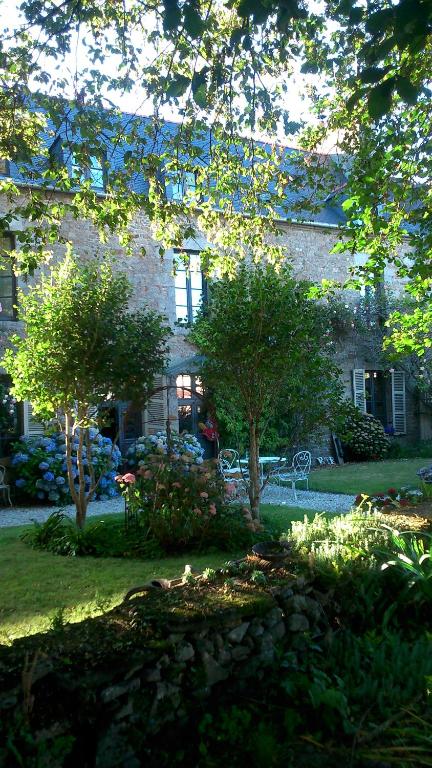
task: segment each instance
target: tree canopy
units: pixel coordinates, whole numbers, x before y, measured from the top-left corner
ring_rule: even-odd
[[[87,504],[95,489],[95,475],[86,493],[85,465],[92,476],[91,449],[87,428],[98,423],[97,407],[118,400],[132,401],[144,407],[153,390],[155,376],[163,370],[167,351],[166,342],[169,331],[161,316],[150,310],[128,311],[128,305],[131,289],[126,277],[107,262],[90,261],[84,264],[70,254],[62,262],[54,267],[26,292],[19,291],[19,316],[23,323],[24,334],[12,336],[13,348],[7,350],[2,363],[13,380],[13,393],[20,400],[30,401],[36,414],[46,419],[56,419],[59,426],[65,430],[70,491],[77,508],[77,521],[81,526],[85,519]],[[70,457],[73,440],[79,443],[77,450],[78,466],[77,489],[75,485],[76,474]]]
[[[28,0],[22,4],[23,24],[4,35],[0,55],[3,88],[0,93],[0,152],[39,180],[41,171],[28,161],[36,156],[43,169],[42,185],[21,196],[22,187],[6,179],[0,185],[12,202],[0,225],[8,230],[15,214],[31,221],[29,229],[19,234],[22,265],[30,267],[61,234],[61,222],[65,213],[92,219],[104,239],[109,230],[118,232],[125,247],[132,245],[129,223],[138,207],[147,212],[162,247],[181,244],[198,226],[216,247],[206,255],[230,271],[249,251],[277,262],[286,255],[273,236],[278,230],[275,214],[301,220],[330,194],[342,200],[347,217],[339,248],[369,255],[360,277],[368,282],[380,278],[384,263],[409,280],[410,291],[421,309],[428,306],[431,283],[430,255],[431,241],[429,208],[431,115],[429,81],[432,10],[428,0],[375,0],[367,5],[351,0],[329,0],[320,6],[300,0],[239,0],[234,2],[199,0],[153,0],[147,4],[132,0],[120,4],[102,0],[89,0],[84,4],[66,0],[58,4]],[[111,167],[105,196],[97,196],[88,182],[77,189],[80,171],[74,178],[46,147],[46,134],[53,143],[59,135],[66,136],[65,151],[84,167],[94,156],[107,165],[120,140],[128,145],[122,165]],[[306,78],[305,87],[314,103],[315,117],[296,140],[306,152],[293,152],[287,165],[273,137],[289,137],[301,127],[291,119],[289,100],[299,69]],[[196,194],[183,201],[166,201],[160,175],[184,170],[197,174]],[[114,103],[127,92],[136,94],[136,102],[152,114],[143,132],[143,122],[133,113],[125,121]],[[176,109],[180,122],[176,131],[166,131],[163,118],[168,107]],[[130,190],[130,178],[143,174],[149,186],[138,192]],[[331,163],[320,152],[324,140],[333,141]],[[54,186],[68,194],[60,201],[46,192]],[[412,248],[411,261],[401,258],[401,249]],[[272,139],[266,146],[256,141],[260,135]],[[222,214],[227,226],[218,226]],[[248,220],[237,216],[240,208]]]

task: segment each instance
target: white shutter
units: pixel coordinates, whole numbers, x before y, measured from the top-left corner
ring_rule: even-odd
[[[406,406],[405,383],[405,373],[402,371],[392,371],[392,397],[393,419],[393,425],[395,434],[406,434]]]
[[[361,412],[366,413],[366,401],[365,378],[365,369],[353,369],[352,373],[353,375],[353,400],[355,405]]]
[[[44,426],[42,422],[37,421],[33,414],[33,411],[31,403],[27,401],[24,401],[23,406],[23,414],[24,430],[24,434],[28,436],[36,436],[44,434]]]
[[[166,430],[167,410],[167,391],[165,387],[156,392],[150,399],[144,412],[144,434],[153,434],[158,431]],[[154,383],[154,388],[164,387],[166,382],[163,376],[156,376]]]

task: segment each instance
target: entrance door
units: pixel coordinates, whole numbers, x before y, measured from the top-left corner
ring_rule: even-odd
[[[177,376],[176,381],[176,386],[178,405],[179,433],[185,431],[193,435],[197,438],[204,450],[204,458],[212,458],[214,454],[214,444],[204,437],[198,425],[201,422],[205,422],[206,416],[206,412],[203,395],[203,388],[199,378],[187,373]]]
[[[118,445],[123,456],[125,456],[129,447],[134,443],[136,439],[142,435],[142,410],[126,402],[116,402],[111,405],[101,406],[100,411],[105,423],[100,432],[106,437],[110,437],[113,441],[117,439]]]

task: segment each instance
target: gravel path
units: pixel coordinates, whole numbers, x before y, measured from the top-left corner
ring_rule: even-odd
[[[354,496],[298,490],[296,501],[291,490],[286,488],[275,486],[268,486],[263,493],[262,502],[268,504],[275,504],[314,510],[321,512],[348,512],[354,502]],[[0,507],[0,527],[9,527],[29,524],[34,520],[44,522],[56,507],[51,506],[25,507]],[[124,500],[120,497],[104,502],[93,502],[89,505],[88,516],[99,516],[105,514],[112,514],[124,511]],[[75,515],[75,505],[68,505],[62,510],[71,516]]]

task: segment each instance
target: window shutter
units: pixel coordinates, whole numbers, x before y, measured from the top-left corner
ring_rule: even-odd
[[[159,389],[150,399],[144,413],[144,430],[145,434],[153,434],[158,431],[166,429],[167,411],[167,406],[166,401],[167,397],[167,393],[166,389]],[[160,376],[156,376],[154,382],[154,388],[164,387],[165,383],[164,377]]]
[[[33,414],[32,404],[26,400],[23,404],[23,412],[24,430],[24,434],[28,436],[38,436],[44,434],[44,427],[43,423],[36,420]]]
[[[365,379],[365,369],[353,369],[353,400],[355,405],[361,412],[366,413],[366,402]]]
[[[405,384],[405,373],[402,371],[392,371],[392,397],[393,419],[393,425],[395,434],[406,434],[406,407]]]

